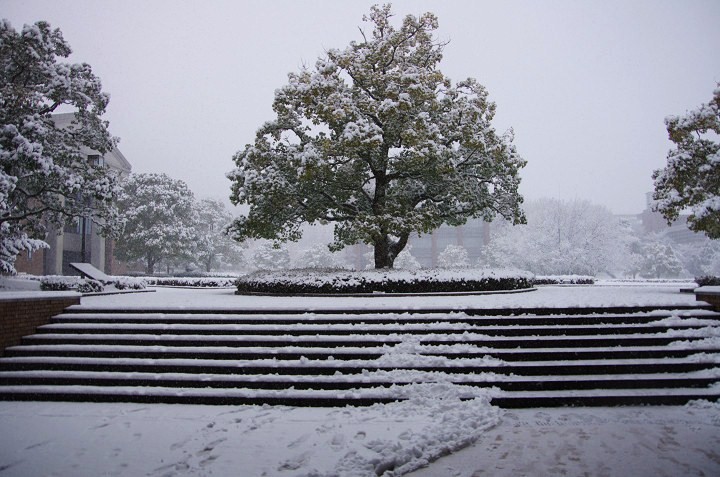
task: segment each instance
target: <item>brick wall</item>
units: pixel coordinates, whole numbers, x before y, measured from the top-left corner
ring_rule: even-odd
[[[36,328],[49,322],[50,317],[60,313],[67,307],[80,303],[80,295],[72,293],[64,296],[55,294],[48,297],[41,297],[36,294],[16,297],[0,297],[0,357],[4,354],[5,348],[20,344],[21,338],[34,333]]]
[[[705,291],[700,288],[695,290],[696,300],[700,301],[704,301],[712,305],[715,310],[720,311],[720,291]]]

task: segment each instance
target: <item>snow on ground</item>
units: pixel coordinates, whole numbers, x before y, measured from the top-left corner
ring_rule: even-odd
[[[701,402],[682,407],[538,409],[506,411],[490,406],[484,395],[470,401],[459,401],[463,386],[442,383],[414,385],[409,401],[363,408],[312,409],[288,407],[0,402],[0,477],[14,476],[253,476],[358,477],[410,475],[424,477],[592,475],[633,476],[720,475],[720,405]],[[512,307],[677,304],[698,304],[692,294],[679,294],[677,284],[653,286],[548,287],[522,294],[438,297],[294,298],[233,296],[233,290],[194,290],[160,289],[155,293],[84,297],[81,304],[104,307],[253,308],[276,307],[317,309],[354,307],[408,309],[430,307]]]
[[[563,307],[577,306],[654,305],[700,305],[693,293],[679,293],[679,289],[693,284],[665,283],[652,286],[643,285],[569,286],[543,286],[534,291],[503,294],[397,297],[381,294],[365,297],[311,297],[293,296],[283,297],[235,295],[233,289],[204,289],[196,290],[160,288],[154,293],[129,294],[83,297],[82,304],[95,307],[116,308],[172,307],[186,309],[226,308],[247,309],[260,309],[269,307],[283,309],[334,309],[391,308],[395,309],[472,308]]]

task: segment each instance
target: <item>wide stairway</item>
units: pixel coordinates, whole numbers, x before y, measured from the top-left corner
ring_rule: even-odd
[[[413,398],[421,389],[457,393],[466,398],[490,394],[493,404],[504,407],[655,405],[680,405],[694,399],[720,399],[720,314],[703,307],[666,309],[641,308],[482,310],[454,310],[264,311],[99,310],[78,305],[57,316],[0,358],[0,400],[222,404],[262,404],[302,406],[364,405]]]

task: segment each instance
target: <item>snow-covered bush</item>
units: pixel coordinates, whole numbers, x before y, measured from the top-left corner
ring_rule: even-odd
[[[695,282],[700,286],[720,286],[720,277],[716,276],[702,276],[704,277],[699,277],[695,278]]]
[[[418,261],[411,253],[412,245],[407,245],[405,249],[399,253],[395,260],[394,265],[395,269],[410,270],[416,270],[422,268]]]
[[[321,269],[336,268],[343,268],[344,265],[337,254],[330,251],[327,245],[321,244],[317,244],[308,249],[301,251],[298,257],[295,261],[295,268]]]
[[[446,247],[444,251],[439,254],[438,259],[438,266],[441,268],[469,268],[470,263],[467,251],[463,246],[451,244]]]
[[[145,289],[147,285],[145,281],[141,278],[129,277],[115,277],[112,283],[116,289],[121,290],[138,290]]]
[[[104,289],[103,284],[97,281],[73,276],[45,276],[40,278],[40,289],[43,291],[66,291],[73,290],[82,293],[95,293],[102,292]]]
[[[430,270],[408,271],[387,269],[381,270],[349,272],[345,271],[288,270],[280,272],[257,272],[237,279],[238,293],[309,294],[367,293],[442,293],[511,290],[531,288],[533,275],[526,272],[507,270],[483,270],[475,269],[453,270]]]
[[[98,281],[89,279],[86,279],[79,283],[77,287],[77,291],[84,294],[91,293],[99,293],[104,291],[104,287],[102,283]]]
[[[290,264],[290,256],[286,247],[282,246],[275,247],[271,242],[263,242],[258,245],[254,252],[252,257],[254,267],[260,270],[276,270],[289,268]]]
[[[595,278],[591,276],[573,275],[555,275],[551,276],[536,276],[532,283],[535,285],[549,285],[560,284],[565,285],[569,284],[576,285],[591,285],[595,283]]]
[[[232,277],[228,278],[216,277],[149,277],[144,279],[148,285],[153,286],[189,287],[213,288],[230,287],[235,285],[236,278]]]

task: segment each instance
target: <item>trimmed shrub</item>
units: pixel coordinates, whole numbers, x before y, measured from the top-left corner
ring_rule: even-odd
[[[77,287],[77,291],[84,294],[91,293],[99,293],[104,291],[104,287],[102,283],[95,280],[87,279],[79,283]]]
[[[43,291],[69,291],[67,290],[77,291],[81,293],[96,293],[104,291],[104,286],[98,281],[72,276],[45,276],[40,278],[40,289]]]
[[[720,286],[720,277],[716,276],[704,276],[700,277],[696,277],[695,280],[699,287],[704,286]]]
[[[403,270],[359,271],[306,269],[308,270],[290,270],[279,272],[260,271],[237,279],[237,293],[262,293],[288,295],[303,294],[358,294],[381,293],[444,293],[512,290],[531,288],[533,275],[526,272],[464,269],[460,270],[421,270],[415,271]]]
[[[146,288],[147,286],[144,280],[140,278],[128,277],[119,277],[112,282],[116,289],[121,290],[141,290]]]
[[[574,275],[557,275],[555,276],[536,276],[533,282],[534,285],[593,285],[595,281],[594,277],[590,276]]]
[[[236,277],[227,278],[215,277],[148,277],[144,279],[148,285],[153,286],[191,287],[215,288],[235,286]]]

